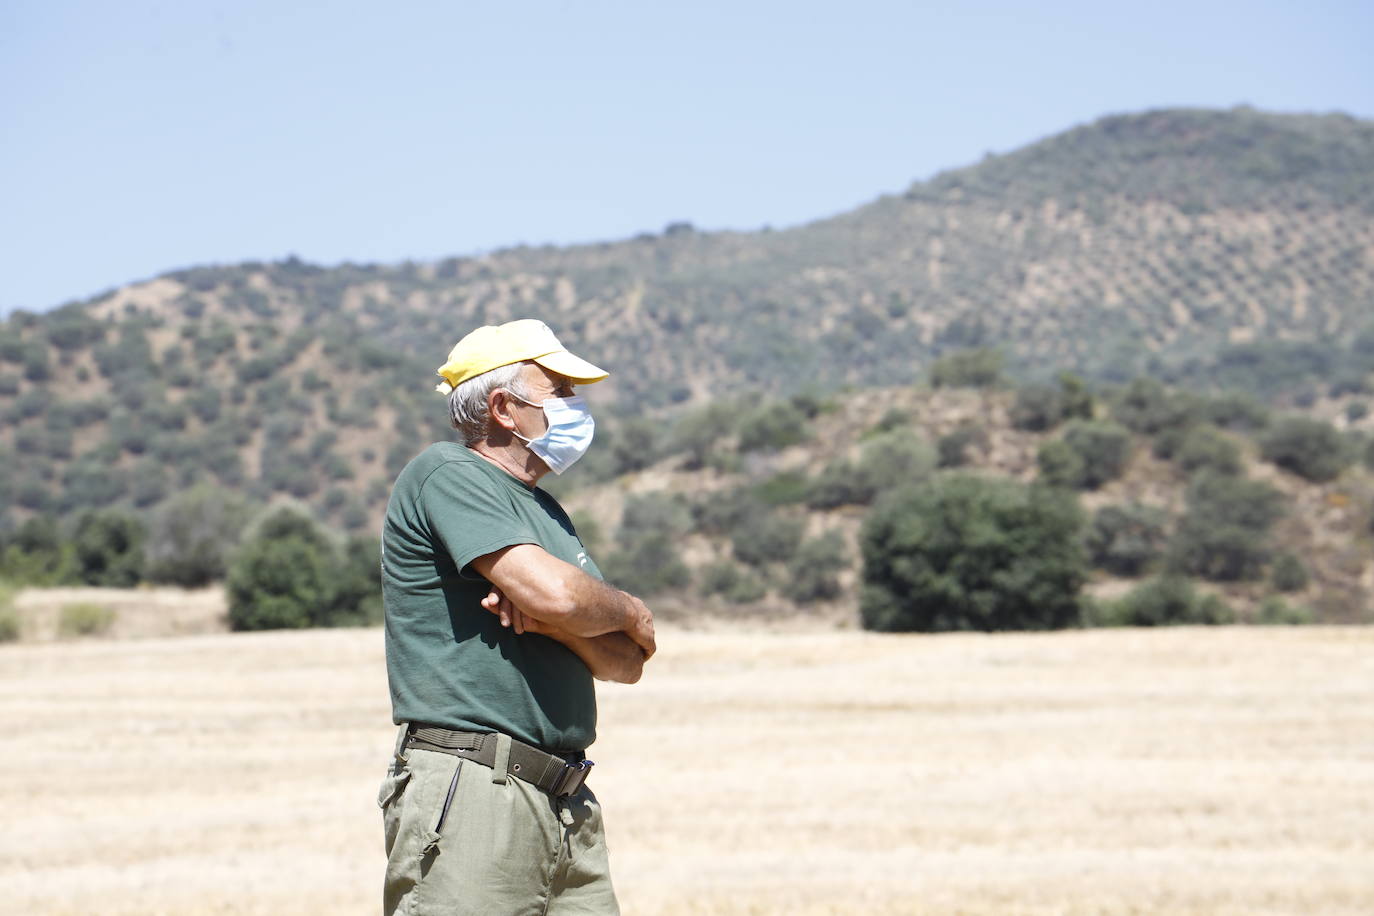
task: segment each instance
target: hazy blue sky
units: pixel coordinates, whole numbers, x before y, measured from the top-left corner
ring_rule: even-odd
[[[45,308],[178,267],[297,255],[313,262],[426,260],[516,244],[616,239],[685,219],[704,229],[780,227],[830,215],[936,174],[1108,114],[1168,106],[1228,107],[1242,103],[1277,111],[1339,111],[1374,117],[1374,2],[989,2],[551,2],[237,3],[8,1],[0,5],[0,310]]]

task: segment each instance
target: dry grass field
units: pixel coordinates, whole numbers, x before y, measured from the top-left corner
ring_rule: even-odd
[[[855,632],[664,631],[660,654],[639,686],[605,686],[594,785],[605,805],[619,892],[627,915],[707,913],[1374,913],[1374,629],[1232,629],[883,637]],[[380,820],[374,799],[392,739],[377,629],[18,644],[0,647],[0,912],[134,914],[367,914],[379,910]]]

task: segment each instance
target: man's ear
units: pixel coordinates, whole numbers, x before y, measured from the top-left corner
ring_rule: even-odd
[[[511,399],[505,389],[497,388],[488,394],[488,405],[489,415],[494,423],[507,430],[512,431],[516,430],[516,424],[509,410]]]

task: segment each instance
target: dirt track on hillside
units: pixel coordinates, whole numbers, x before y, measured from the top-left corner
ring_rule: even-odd
[[[616,880],[626,915],[686,913],[1369,913],[1374,902],[1374,629],[1309,628],[1077,632],[1045,635],[886,637],[857,633],[663,632],[659,656],[640,685],[603,687],[595,787],[605,806]],[[368,914],[378,912],[382,853],[375,794],[392,741],[379,630],[346,630],[0,646],[0,799],[7,824],[0,838],[0,909],[14,913],[131,914]]]

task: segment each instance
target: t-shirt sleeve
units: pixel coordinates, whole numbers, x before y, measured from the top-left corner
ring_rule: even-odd
[[[511,545],[538,542],[532,527],[515,512],[509,492],[480,472],[456,462],[449,462],[436,469],[422,486],[420,503],[430,530],[448,553],[461,575],[471,578],[479,577],[466,567],[473,559]]]

